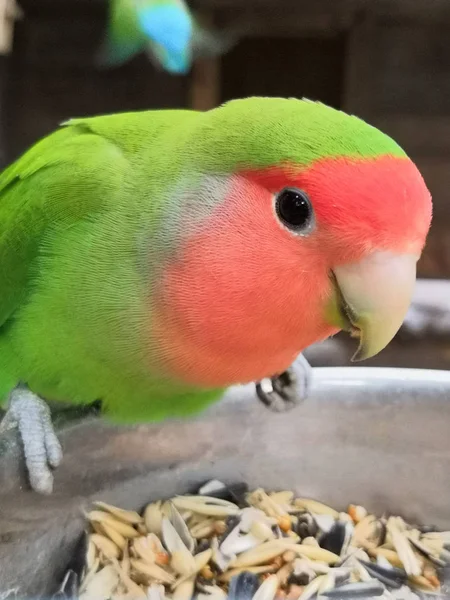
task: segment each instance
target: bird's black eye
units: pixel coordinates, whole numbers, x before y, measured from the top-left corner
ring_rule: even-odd
[[[308,233],[313,225],[313,210],[308,195],[302,190],[295,188],[284,188],[276,197],[276,213],[283,224],[290,229],[299,233]]]

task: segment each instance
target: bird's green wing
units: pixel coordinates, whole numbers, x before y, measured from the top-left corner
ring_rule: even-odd
[[[17,307],[24,301],[33,278],[33,264],[41,249],[42,241],[52,229],[67,228],[81,219],[90,217],[102,208],[103,203],[120,187],[122,171],[126,164],[126,160],[120,148],[108,139],[94,133],[81,121],[70,124],[40,141],[0,175],[0,330],[12,316]]]
[[[116,66],[124,63],[137,53],[143,50],[147,39],[145,35],[141,30],[138,19],[136,1],[134,0],[110,0],[107,31],[103,42],[97,57],[97,64],[103,67]]]

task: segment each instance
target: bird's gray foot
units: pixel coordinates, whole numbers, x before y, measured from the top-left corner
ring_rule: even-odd
[[[312,377],[312,368],[306,359],[302,355],[297,359],[295,368],[291,367],[279,375],[259,381],[256,385],[257,396],[265,406],[274,412],[285,412],[294,408],[302,402],[308,395]]]
[[[51,494],[53,489],[53,479],[52,468],[56,468],[62,460],[62,448],[53,428],[50,411],[46,403],[26,388],[22,386],[18,386],[10,393],[8,410],[0,424],[0,433],[16,426],[23,444],[26,465],[31,486],[34,491],[44,494]]]

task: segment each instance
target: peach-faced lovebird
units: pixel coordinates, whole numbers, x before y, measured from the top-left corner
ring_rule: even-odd
[[[135,55],[145,51],[155,64],[173,74],[186,74],[190,70],[193,57],[204,54],[214,55],[225,51],[231,42],[201,27],[183,0],[110,0],[109,9],[109,19],[107,35],[99,56],[99,64],[106,66],[117,66],[126,62]]]
[[[232,101],[208,112],[181,110],[138,112],[71,120],[30,149],[0,175],[0,396],[9,406],[2,427],[19,426],[31,483],[36,491],[51,492],[53,480],[51,468],[61,461],[61,449],[51,425],[48,407],[41,399],[82,404],[100,400],[105,417],[124,424],[191,415],[219,399],[227,385],[257,381],[282,374],[306,347],[343,329],[360,338],[356,359],[372,357],[394,337],[409,307],[417,265],[431,221],[431,197],[415,165],[392,139],[357,118],[312,101],[257,97]]]

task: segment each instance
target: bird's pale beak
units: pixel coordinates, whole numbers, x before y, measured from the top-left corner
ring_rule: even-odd
[[[411,254],[396,254],[385,251],[376,251],[360,261],[339,266],[333,269],[335,293],[330,305],[328,315],[331,322],[359,339],[359,347],[352,359],[354,361],[364,360],[377,354],[391,341],[400,328],[410,305],[416,280],[416,264],[419,256]]]

